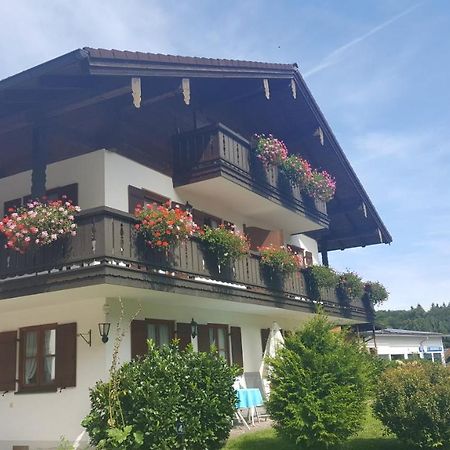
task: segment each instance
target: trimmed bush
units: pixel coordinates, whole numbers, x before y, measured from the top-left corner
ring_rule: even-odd
[[[158,349],[150,341],[148,354],[144,357],[125,364],[114,374],[111,382],[98,382],[90,392],[91,410],[89,414],[83,421],[83,425],[89,433],[92,445],[100,449],[143,449],[168,450],[185,448],[191,450],[220,449],[228,437],[231,426],[237,400],[233,382],[239,371],[234,367],[229,367],[224,359],[215,352],[209,353],[196,353],[189,345],[187,350],[180,352],[175,344]],[[185,435],[183,440],[178,436],[176,430],[177,420],[184,424]]]
[[[304,328],[286,336],[285,346],[279,350],[276,357],[269,360],[272,368],[270,373],[271,391],[268,403],[268,411],[275,422],[277,431],[300,448],[326,447],[339,444],[361,429],[364,420],[373,366],[365,350],[359,343],[343,332],[337,333],[332,331],[334,326],[324,316],[320,315],[308,322]]]
[[[450,442],[450,370],[439,364],[416,362],[401,364],[394,368],[387,369],[381,376],[376,391],[376,400],[374,406],[375,413],[384,425],[401,440],[413,447],[426,448],[440,448],[448,446]]]

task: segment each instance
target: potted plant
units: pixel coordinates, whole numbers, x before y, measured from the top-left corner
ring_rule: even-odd
[[[387,300],[389,296],[389,292],[387,290],[384,285],[379,282],[375,282],[367,281],[364,286],[365,295],[366,299],[370,302],[370,304],[374,306],[382,304],[383,302]]]
[[[339,277],[335,270],[329,267],[321,265],[314,265],[303,270],[309,294],[312,299],[317,300],[321,299],[321,291],[326,290],[331,290],[334,292],[337,286],[339,279]]]
[[[264,165],[267,168],[271,166],[279,166],[286,159],[288,155],[288,151],[286,146],[284,142],[274,137],[270,133],[268,136],[255,134],[254,138],[256,142],[255,149],[257,157]]]
[[[284,275],[293,273],[301,268],[302,260],[300,256],[297,253],[293,252],[289,246],[281,246],[279,247],[270,246],[259,248],[261,259],[261,265],[266,269],[273,273],[276,273]]]
[[[283,160],[280,167],[282,171],[291,184],[293,186],[302,189],[306,187],[312,174],[312,170],[310,164],[305,160],[296,155],[291,155]]]
[[[356,272],[348,271],[340,274],[338,284],[336,289],[338,297],[345,303],[349,303],[355,299],[361,299],[364,293],[364,284],[360,276]]]
[[[47,201],[41,200],[29,201],[26,206],[15,209],[11,208],[0,223],[0,234],[3,234],[6,240],[5,248],[11,249],[23,254],[31,247],[39,247],[46,246],[58,240],[67,236],[75,236],[77,227],[75,223],[75,216],[81,209],[77,206],[73,205],[71,201],[65,198],[54,201]]]
[[[309,195],[315,199],[320,200],[324,202],[328,202],[333,199],[335,194],[336,188],[336,183],[333,177],[325,171],[312,170],[311,175],[306,185],[306,190]]]
[[[135,217],[140,221],[134,226],[149,248],[159,250],[166,250],[178,243],[191,237],[195,232],[197,227],[193,220],[191,213],[181,208],[177,205],[173,207],[169,200],[166,204],[160,205],[153,203],[145,206],[139,205],[135,208]]]
[[[248,239],[244,234],[235,229],[235,227],[227,228],[223,225],[218,226],[220,227],[214,228],[207,226],[198,233],[198,238],[204,245],[208,252],[212,255],[219,266],[224,266],[237,259],[249,253],[250,245]]]

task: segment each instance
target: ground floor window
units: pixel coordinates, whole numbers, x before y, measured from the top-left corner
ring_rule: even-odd
[[[154,341],[154,342],[157,347],[161,347],[164,345],[168,345],[174,338],[174,321],[147,319],[147,338]]]
[[[56,325],[43,325],[41,326],[21,329],[20,366],[20,384],[23,389],[30,389],[54,386],[55,382],[56,339]]]
[[[229,362],[229,356],[228,333],[228,325],[208,325],[209,339],[209,344],[215,346],[220,356],[224,357]]]

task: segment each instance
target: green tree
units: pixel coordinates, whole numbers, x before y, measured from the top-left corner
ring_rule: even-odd
[[[267,406],[271,416],[275,421],[278,432],[302,448],[325,447],[341,443],[361,428],[364,418],[372,377],[373,366],[367,353],[360,343],[343,332],[337,333],[332,331],[333,326],[323,315],[313,319],[302,329],[287,336],[284,347],[269,362],[272,368],[270,376],[271,392]]]

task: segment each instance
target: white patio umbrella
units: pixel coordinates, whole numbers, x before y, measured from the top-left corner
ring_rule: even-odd
[[[266,345],[264,352],[263,359],[260,368],[260,374],[266,396],[268,397],[270,393],[270,384],[268,380],[268,376],[270,371],[270,367],[266,360],[268,356],[269,357],[274,357],[280,347],[284,345],[284,339],[282,335],[281,330],[279,326],[276,322],[273,322]]]

